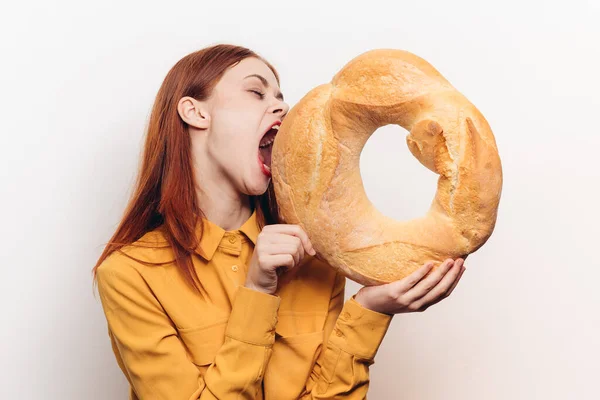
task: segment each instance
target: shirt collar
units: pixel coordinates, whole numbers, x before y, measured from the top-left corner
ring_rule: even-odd
[[[204,229],[202,237],[195,251],[208,261],[211,260],[226,232],[223,228],[204,218],[202,220],[196,227],[196,235],[199,236],[201,223],[203,225]],[[256,207],[247,221],[245,221],[241,227],[234,231],[239,231],[244,233],[252,242],[255,246],[259,230],[257,218]]]

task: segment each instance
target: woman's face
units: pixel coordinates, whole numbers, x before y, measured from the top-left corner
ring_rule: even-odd
[[[284,102],[275,76],[269,67],[262,61],[256,58],[246,58],[226,71],[215,87],[210,99],[199,103],[200,110],[205,116],[206,129],[192,133],[193,150],[196,160],[203,160],[198,167],[200,175],[206,179],[208,174],[210,179],[222,184],[224,180],[231,183],[237,191],[250,195],[260,195],[266,191],[270,180],[270,174],[266,172],[259,159],[259,142],[275,122],[281,121],[289,110],[289,106]],[[200,185],[207,183],[200,180]]]

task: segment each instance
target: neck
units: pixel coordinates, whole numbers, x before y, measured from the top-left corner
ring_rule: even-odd
[[[228,231],[236,230],[244,224],[250,217],[253,211],[249,196],[244,194],[237,196],[229,196],[217,187],[209,188],[205,182],[203,182],[203,192],[197,191],[198,203],[205,215],[206,219]]]
[[[243,193],[239,193],[234,187],[226,184],[227,180],[223,177],[219,179],[212,179],[208,176],[204,176],[196,171],[197,180],[196,185],[196,194],[198,201],[197,203],[205,214],[206,219],[227,231],[237,230],[249,219],[253,211],[250,196]]]

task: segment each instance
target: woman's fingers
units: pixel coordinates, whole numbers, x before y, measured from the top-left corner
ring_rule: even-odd
[[[406,292],[416,284],[433,268],[434,263],[431,261],[427,262],[421,267],[406,277],[400,280],[396,281],[392,283],[397,288],[395,288],[400,294]]]
[[[271,260],[270,256],[287,255],[291,256],[293,264],[292,267],[300,262],[302,258],[302,250],[298,248],[296,244],[292,243],[270,243],[264,246],[263,250],[268,257],[264,259]],[[268,265],[275,269],[280,265],[271,265],[271,261],[267,261]]]
[[[450,288],[448,292],[448,295],[450,295],[453,291],[457,285],[463,274],[466,269],[464,265],[464,260],[463,263],[461,267],[461,269],[458,275],[455,279]]]
[[[359,290],[355,296],[356,301],[363,306],[372,310],[389,314],[423,311],[433,304],[449,296],[456,286],[464,270],[464,259],[459,258],[455,261],[451,259],[446,260],[432,272],[432,263],[427,263],[403,279],[386,284],[371,286],[365,286]]]
[[[285,272],[301,264],[305,256],[305,252],[315,256],[315,252],[306,233],[299,225],[280,224],[266,225],[258,235],[256,243],[248,271],[245,286],[260,291],[271,294],[275,292],[279,282],[279,278]]]
[[[313,246],[309,239],[307,234],[299,225],[291,224],[277,224],[273,225],[268,225],[262,230],[268,230],[270,232],[294,236],[299,238],[305,251],[309,254],[314,255],[315,253]]]
[[[422,310],[432,305],[449,296],[452,288],[459,281],[459,276],[463,270],[462,268],[463,260],[459,259],[454,265],[443,277],[440,282],[421,298],[414,300],[414,307]]]
[[[452,292],[457,285],[462,276],[463,272],[464,274],[465,269],[464,265],[463,265],[458,275],[455,279],[450,288],[445,296],[439,297],[435,300],[426,306],[429,307],[437,303],[446,297],[448,297]]]
[[[275,255],[271,255],[266,259],[266,263],[275,271],[278,276],[287,270],[291,269],[295,264],[293,257],[289,254],[277,254]]]
[[[270,247],[274,254],[287,253],[293,254],[295,259],[296,263],[298,263],[304,258],[305,254],[305,248],[300,238],[296,236],[287,235],[287,234],[276,233],[271,236]]]
[[[437,269],[427,276],[421,280],[406,293],[406,297],[410,303],[421,298],[428,293],[440,282],[455,263],[453,259],[446,259]]]

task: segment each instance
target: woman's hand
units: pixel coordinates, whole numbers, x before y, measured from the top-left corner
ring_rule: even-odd
[[[306,233],[299,225],[289,224],[275,224],[265,226],[258,236],[257,241],[248,270],[245,286],[271,295],[276,291],[279,277],[282,273],[293,268],[301,263],[307,253],[314,257],[315,251]]]
[[[463,259],[459,258],[456,262],[451,259],[446,259],[432,274],[427,275],[434,265],[430,261],[403,279],[386,284],[374,286],[366,286],[360,289],[355,296],[355,300],[364,307],[381,313],[390,314],[421,312],[450,295],[458,283],[465,269]]]

